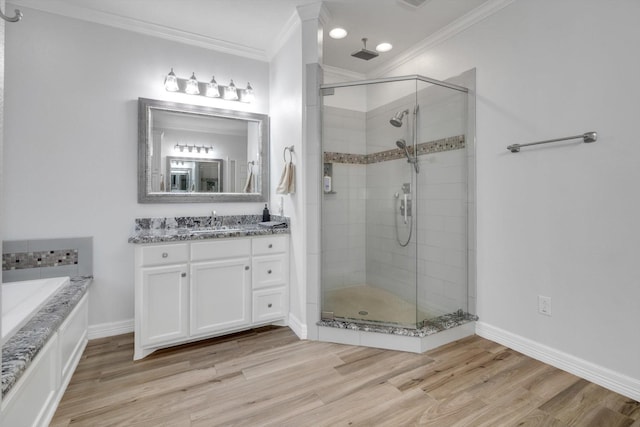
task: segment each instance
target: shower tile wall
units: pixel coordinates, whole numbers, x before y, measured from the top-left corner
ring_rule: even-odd
[[[336,194],[325,194],[323,202],[323,231],[322,235],[323,291],[366,284],[365,261],[365,232],[366,214],[365,209],[366,187],[366,166],[362,164],[353,164],[333,163],[332,191]],[[366,121],[364,112],[326,106],[323,110],[323,150],[343,153],[366,154]]]
[[[461,149],[419,156],[420,172],[412,183],[411,168],[404,159],[368,165],[367,182],[368,194],[367,205],[368,221],[366,237],[366,268],[367,284],[384,289],[410,301],[417,299],[419,308],[418,321],[424,316],[430,317],[452,312],[460,308],[467,310],[467,246],[466,235],[467,213],[467,181],[466,150]],[[418,96],[419,112],[419,143],[462,134],[466,131],[466,96],[440,87],[430,87],[420,91]],[[395,112],[407,108],[413,112],[415,97],[410,96],[367,112],[367,145],[370,153],[395,147],[395,141],[401,138],[411,142],[411,121],[406,121],[402,128],[395,128],[388,123]],[[402,183],[410,183],[416,187],[417,200],[413,201],[418,227],[414,227],[411,243],[403,248],[397,243],[394,221],[398,222],[401,240],[406,241],[410,228],[403,223],[394,194],[402,195]],[[418,283],[417,296],[415,286],[416,268]]]

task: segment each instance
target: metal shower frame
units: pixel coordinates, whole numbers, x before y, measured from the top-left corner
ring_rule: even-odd
[[[321,95],[331,95],[334,88],[357,86],[401,81],[414,80],[420,81],[452,89],[461,92],[468,93],[470,89],[461,86],[416,74],[415,75],[411,75],[392,77],[373,79],[361,80],[346,82],[324,84],[320,85]]]

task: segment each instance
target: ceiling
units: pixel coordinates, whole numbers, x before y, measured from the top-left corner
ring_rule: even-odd
[[[192,42],[211,48],[267,61],[276,50],[284,31],[290,26],[297,7],[319,2],[316,0],[61,0],[7,0],[17,7],[23,6],[130,29],[167,34],[186,42]],[[348,30],[348,36],[342,40],[324,39],[324,64],[362,74],[369,74],[387,64],[417,44],[440,31],[491,0],[427,0],[418,8],[406,5],[403,0],[324,0],[329,15],[326,30],[338,25]],[[362,48],[362,37],[368,37],[367,49],[374,50],[378,43],[385,41],[393,44],[393,49],[369,61],[353,58],[350,54]]]

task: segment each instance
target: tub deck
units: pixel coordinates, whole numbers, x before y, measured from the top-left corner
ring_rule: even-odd
[[[69,277],[57,277],[53,278],[5,283],[2,284],[2,336],[0,342],[4,345],[9,338],[29,321],[46,303],[50,296],[54,294],[59,288],[69,283]]]
[[[2,345],[2,370],[1,377],[2,397],[6,396],[55,331],[59,328],[62,323],[85,294],[92,281],[92,276],[70,278],[69,282],[62,286],[53,294],[33,317]]]

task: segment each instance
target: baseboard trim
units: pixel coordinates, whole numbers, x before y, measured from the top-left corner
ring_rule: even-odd
[[[499,343],[533,358],[592,382],[613,391],[635,400],[640,400],[640,380],[624,375],[604,367],[539,343],[485,323],[476,321],[476,334],[482,337]]]
[[[289,326],[296,335],[301,339],[307,339],[307,326],[300,321],[297,317],[290,313],[289,316]]]
[[[104,323],[96,325],[90,325],[88,328],[88,333],[87,335],[89,340],[119,335],[134,332],[134,319],[130,319],[128,320],[120,321],[108,323]]]

